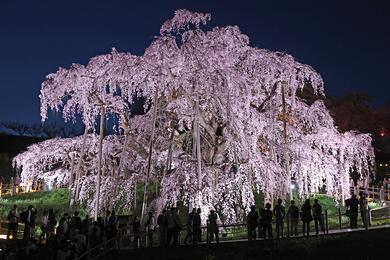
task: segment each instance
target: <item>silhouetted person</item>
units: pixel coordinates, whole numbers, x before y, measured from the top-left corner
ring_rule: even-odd
[[[313,208],[313,216],[315,225],[316,235],[320,234],[319,233],[319,227],[317,226],[320,226],[322,232],[325,234],[325,230],[322,215],[322,206],[319,204],[317,199],[315,199],[314,201]]]
[[[258,225],[258,221],[259,215],[257,211],[256,210],[254,205],[252,205],[251,208],[250,212],[249,212],[247,217],[248,233],[248,240],[256,240],[257,236],[256,233],[256,229]]]
[[[345,205],[348,207],[347,214],[349,216],[350,220],[350,227],[353,228],[357,228],[358,209],[359,202],[355,193],[354,195],[353,193],[352,197],[346,200],[345,201]]]
[[[171,244],[171,240],[173,245],[178,245],[179,243],[179,238],[178,240],[180,229],[181,231],[181,221],[178,214],[178,210],[176,207],[172,207],[168,215],[168,240],[167,242],[169,246]]]
[[[159,226],[160,244],[160,246],[164,246],[167,245],[167,232],[168,226],[167,217],[167,213],[166,209],[163,209],[161,213],[158,217],[157,219],[157,223]]]
[[[51,209],[50,208],[48,217],[49,223],[49,237],[53,236],[54,234],[55,228],[57,224],[57,222],[53,209]]]
[[[22,213],[24,215],[21,218],[23,221],[25,225],[23,237],[26,239],[33,238],[34,234],[35,223],[36,213],[35,209],[34,209],[33,205],[29,205],[27,210]]]
[[[263,235],[264,239],[269,239],[273,237],[272,232],[272,221],[273,213],[271,210],[271,204],[267,202],[262,216],[261,221],[263,225],[263,230],[264,234]]]
[[[284,224],[285,210],[284,206],[282,204],[282,200],[279,198],[276,205],[273,210],[273,214],[275,215],[276,224],[276,228],[277,238],[283,237],[283,230]]]
[[[77,211],[75,211],[73,216],[71,217],[70,222],[70,229],[79,229],[77,230],[82,231],[83,229],[83,225],[81,217],[79,216],[79,212]]]
[[[8,221],[8,228],[7,235],[7,239],[11,239],[11,235],[12,235],[12,239],[17,239],[17,235],[18,219],[17,214],[18,214],[16,205],[13,205],[12,209],[9,212],[7,217]]]
[[[218,216],[214,210],[212,210],[211,209],[210,214],[208,217],[208,238],[209,238],[207,242],[210,243],[213,241],[215,234],[216,242],[219,243],[219,232],[217,222]]]
[[[368,225],[367,218],[368,205],[366,197],[367,196],[363,193],[365,192],[360,191],[359,196],[359,202],[360,210],[362,221],[363,227],[366,227]]]
[[[87,214],[83,220],[83,228],[82,232],[87,238],[88,240],[88,236],[91,224],[91,220],[89,215]]]
[[[308,200],[307,198],[305,202],[302,206],[301,209],[301,219],[303,223],[303,234],[304,236],[306,231],[306,235],[309,236],[310,230],[310,223],[313,219],[311,211],[313,211],[312,210],[309,198]]]
[[[107,237],[108,221],[110,216],[111,216],[111,212],[110,210],[106,210],[106,215],[103,220],[103,226],[104,228],[102,229],[103,233],[104,236]]]
[[[41,241],[46,238],[47,239],[49,235],[49,220],[48,216],[49,214],[47,210],[44,210],[43,213],[41,220],[41,233],[39,237],[39,241]]]
[[[259,208],[259,212],[258,227],[259,238],[265,238],[264,235],[265,231],[264,222],[264,215],[265,209],[263,208]]]
[[[153,235],[155,228],[155,220],[152,212],[149,212],[148,214],[148,218],[145,224],[146,230],[148,236],[149,242],[149,246],[152,247],[153,245]]]
[[[184,244],[188,245],[187,241],[189,240],[190,243],[192,243],[194,233],[193,228],[193,223],[194,217],[196,213],[196,209],[194,208],[193,208],[191,213],[188,215],[187,224],[187,234],[184,240]]]
[[[98,252],[99,248],[94,248],[97,246],[102,242],[101,230],[100,229],[97,221],[94,221],[88,233],[88,239],[89,249],[92,250],[91,253],[92,256],[95,256]]]
[[[118,219],[116,215],[114,210],[113,210],[108,218],[106,225],[106,235],[108,239],[114,238],[118,233]]]
[[[297,206],[295,205],[295,201],[291,199],[290,206],[287,213],[290,223],[290,230],[291,235],[293,235],[297,236],[298,234],[298,230],[299,214],[299,210]]]
[[[132,224],[133,232],[134,236],[134,240],[135,244],[138,248],[139,245],[140,239],[140,229],[141,225],[139,221],[137,216],[134,216],[134,218]]]
[[[201,209],[199,208],[196,210],[196,214],[194,215],[193,226],[194,235],[193,242],[196,243],[201,242],[201,232],[202,234],[201,227],[201,218],[200,213],[201,215]]]
[[[69,229],[68,220],[68,214],[66,213],[65,212],[61,218],[60,218],[58,227],[57,228],[57,234],[60,233],[66,235],[67,235]]]

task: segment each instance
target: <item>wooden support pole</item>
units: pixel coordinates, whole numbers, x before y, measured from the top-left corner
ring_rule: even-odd
[[[74,169],[75,159],[75,155],[76,154],[72,153],[71,158],[71,169],[68,184],[69,195],[69,199],[68,202],[69,206],[72,206],[73,204],[73,197],[72,188],[74,181]]]
[[[144,187],[143,200],[141,215],[141,219],[140,220],[142,226],[143,222],[147,204],[148,195],[147,188],[149,183],[149,179],[151,167],[151,160],[153,149],[154,138],[155,132],[155,128],[157,115],[158,101],[159,88],[158,85],[156,87],[153,104],[153,113],[152,124],[151,135],[149,145],[148,163],[147,166],[146,179]]]
[[[342,226],[341,221],[341,210],[342,209],[338,208],[338,214],[339,224],[339,228],[340,230]]]
[[[100,209],[100,187],[102,168],[102,151],[103,147],[104,129],[105,112],[105,108],[102,104],[100,115],[100,131],[98,153],[98,173],[96,177],[96,192],[95,211],[94,220],[97,221]]]
[[[198,195],[199,193],[198,199],[200,200],[200,197],[202,185],[202,181],[201,162],[201,147],[200,138],[199,119],[199,102],[197,99],[195,107],[196,111],[195,128],[196,148],[197,161],[197,165],[198,185]],[[198,201],[199,204],[201,202],[199,201]]]
[[[80,187],[81,169],[82,164],[84,157],[86,149],[86,143],[88,132],[88,128],[89,127],[85,126],[82,145],[80,157],[77,165],[76,172],[76,178],[75,182],[76,184],[74,198],[74,202],[77,202],[79,197]]]
[[[291,174],[288,155],[286,150],[287,150],[288,141],[287,124],[287,114],[286,110],[285,91],[285,86],[287,83],[283,81],[282,83],[281,81],[282,97],[282,102],[283,122],[283,132],[285,148],[285,165],[287,176],[287,189],[289,189],[290,196],[290,200],[293,200],[293,190],[291,184]]]

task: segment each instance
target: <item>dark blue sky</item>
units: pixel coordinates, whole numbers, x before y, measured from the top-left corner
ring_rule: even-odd
[[[324,77],[326,93],[333,95],[342,95],[350,91],[363,91],[372,95],[377,106],[390,99],[390,85],[387,79],[390,73],[390,6],[386,0],[348,1],[269,1],[258,0],[254,1],[239,0],[231,1],[196,0],[190,1],[180,0],[176,1],[160,0],[156,1],[82,0],[75,1],[37,0],[0,0],[0,120],[30,122],[39,123],[39,96],[40,84],[48,73],[56,71],[59,66],[66,67],[73,63],[86,63],[93,56],[110,52],[112,46],[121,51],[141,54],[159,32],[160,25],[167,19],[172,17],[174,10],[183,8],[191,10],[212,13],[212,26],[238,25],[245,34],[249,35],[253,46],[290,53],[300,61],[311,65]]]

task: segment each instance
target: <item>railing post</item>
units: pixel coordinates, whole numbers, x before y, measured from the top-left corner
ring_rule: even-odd
[[[287,236],[289,239],[290,235],[290,228],[289,223],[290,225],[289,217],[287,214]]]
[[[341,210],[342,209],[338,208],[338,212],[339,222],[339,229],[341,229]]]
[[[367,211],[368,213],[368,225],[371,226],[372,224],[371,220],[372,222],[372,217],[370,208],[368,207]]]
[[[88,248],[87,253],[87,259],[89,260],[91,257],[91,248]]]
[[[145,240],[145,248],[149,247],[148,246],[148,245],[149,242],[148,237],[145,229],[145,236],[144,234]],[[178,239],[179,241],[179,238]]]
[[[326,209],[325,212],[325,222],[326,234],[329,234],[328,217],[328,213]]]

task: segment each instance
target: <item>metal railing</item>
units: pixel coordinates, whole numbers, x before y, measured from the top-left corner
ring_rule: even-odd
[[[85,252],[79,256],[78,256],[73,260],[90,260],[97,259],[102,256],[105,255],[111,251],[115,249],[120,249],[120,235],[117,235],[117,236],[108,240],[105,240],[101,243],[91,248],[89,246],[86,251],[87,252]]]
[[[356,228],[351,228],[350,218],[344,209],[339,208],[336,212],[331,212],[330,215],[328,210],[324,210],[321,218],[323,225],[323,230],[320,221],[318,221],[318,235],[326,235],[338,232],[347,232]],[[219,235],[219,242],[246,240],[249,240],[249,232],[247,223],[237,223],[233,224],[224,224],[218,225]],[[386,216],[376,217],[372,217],[372,210],[368,210],[365,212],[367,221],[363,221],[360,210],[356,216],[357,222],[357,230],[368,230],[370,226],[378,226],[383,224],[383,222],[390,224],[390,208],[389,212]],[[131,227],[125,227],[126,231],[129,236],[128,243],[124,247],[129,249],[134,248],[147,247],[149,246],[147,232],[139,232],[140,239],[134,239],[134,235],[132,233]],[[288,238],[295,237],[295,227],[292,233],[291,230],[291,220],[286,217],[283,222],[283,236],[280,232],[280,238]],[[201,240],[197,243],[204,243],[210,240],[207,226],[201,226]],[[186,229],[186,225],[183,225],[181,230],[179,233],[179,239],[178,244],[182,245],[187,234]],[[315,220],[313,219],[309,224],[310,232],[309,236],[317,236]],[[158,246],[160,244],[159,235],[159,231],[157,228],[153,235],[154,246]],[[302,220],[299,219],[297,229],[299,236],[303,236],[303,227]],[[277,238],[276,225],[276,221],[274,220],[271,222],[273,238]],[[262,229],[256,228],[257,239],[264,239],[264,237],[258,235]]]

